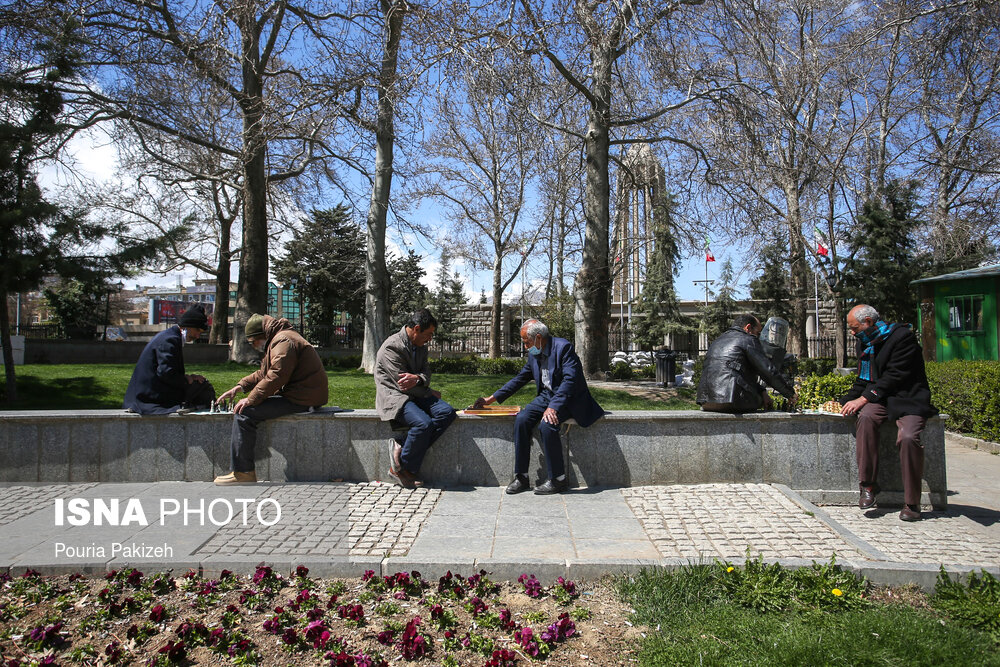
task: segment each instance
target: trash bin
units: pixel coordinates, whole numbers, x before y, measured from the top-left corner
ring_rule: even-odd
[[[655,373],[657,386],[664,387],[675,387],[676,371],[676,361],[677,353],[667,348],[663,348],[655,351]]]

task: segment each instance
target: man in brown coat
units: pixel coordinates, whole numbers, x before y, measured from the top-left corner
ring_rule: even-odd
[[[393,439],[390,444],[390,473],[405,489],[423,485],[417,474],[426,452],[456,418],[454,407],[441,399],[441,393],[430,388],[430,374],[426,344],[430,341],[438,324],[429,310],[423,309],[413,314],[401,330],[384,341],[377,354],[375,370],[376,396],[376,410],[382,421],[390,421],[408,429],[403,440]]]
[[[215,478],[217,485],[256,483],[254,452],[258,423],[290,414],[308,411],[328,402],[328,379],[321,360],[316,351],[299,333],[295,332],[287,319],[277,319],[267,315],[254,314],[248,319],[245,331],[248,342],[258,351],[262,352],[261,369],[241,379],[237,385],[219,397],[220,402],[231,400],[241,391],[249,394],[234,405],[234,420],[232,432],[232,472]]]

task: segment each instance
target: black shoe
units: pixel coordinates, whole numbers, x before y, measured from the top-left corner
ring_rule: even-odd
[[[565,480],[553,480],[549,479],[543,484],[534,489],[534,493],[537,495],[547,495],[561,493],[568,489],[568,482]]]
[[[900,520],[909,522],[921,520],[921,514],[918,507],[915,511],[912,507],[905,504],[899,515]]]
[[[523,475],[515,475],[514,478],[504,491],[508,494],[517,494],[528,490],[531,488],[527,477]]]
[[[870,509],[875,503],[875,497],[878,489],[874,486],[870,486],[860,485],[860,495],[858,505],[860,509],[865,510]]]

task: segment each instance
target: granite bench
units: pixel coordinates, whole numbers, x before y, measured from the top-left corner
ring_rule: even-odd
[[[775,483],[787,485],[814,503],[850,504],[857,501],[857,468],[850,418],[824,414],[763,413],[731,415],[693,411],[615,411],[587,429],[571,424],[563,439],[570,483],[581,488],[710,483]],[[229,469],[232,416],[224,414],[140,416],[117,410],[0,412],[0,483],[206,481]],[[279,482],[366,481],[387,479],[390,427],[379,420],[373,410],[337,411],[327,408],[317,412],[288,416],[263,424],[257,446],[257,478]],[[446,487],[504,485],[510,480],[513,458],[513,417],[460,416],[429,452],[421,472],[430,484]],[[922,502],[943,510],[947,504],[943,417],[931,418],[924,434],[925,464]],[[902,490],[894,427],[883,428],[880,503],[902,503]],[[544,463],[538,446],[533,448],[532,477],[544,478]]]

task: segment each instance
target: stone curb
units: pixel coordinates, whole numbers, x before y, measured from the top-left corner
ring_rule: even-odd
[[[1000,443],[988,441],[945,430],[946,443],[957,444],[971,449],[985,451],[1000,455]]]

